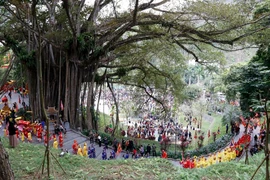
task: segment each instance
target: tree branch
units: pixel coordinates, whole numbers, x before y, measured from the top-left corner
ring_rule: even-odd
[[[138,6],[139,0],[136,0],[135,5],[135,7],[133,13],[133,23],[136,24],[136,18],[138,10]]]
[[[195,59],[196,62],[199,62],[199,59],[196,54],[192,51],[188,49],[178,41],[176,40],[174,40],[175,43],[188,53],[192,55]]]
[[[62,0],[63,2],[63,6],[67,16],[69,23],[71,29],[73,34],[73,38],[76,37],[76,31],[74,27],[73,22],[71,18],[71,16],[69,10],[69,0]]]
[[[102,0],[95,0],[94,6],[92,11],[87,21],[92,23],[93,25],[96,20],[97,16],[101,9],[111,2],[113,1],[111,0],[105,0],[102,4]]]
[[[117,42],[112,45],[111,45],[109,49],[112,50],[116,48],[120,47],[124,45],[129,44],[136,42],[142,41],[144,40],[148,40],[158,38],[166,34],[153,33],[151,34],[142,34],[133,36],[123,40]]]
[[[113,0],[112,1],[113,9],[116,20],[118,17],[115,4]]]
[[[140,6],[139,4],[138,11],[142,11],[150,8],[154,8],[163,4],[166,4],[164,3],[171,1],[169,0],[163,0],[158,3],[153,3],[153,4],[151,3],[155,0],[150,0],[150,2],[141,4]]]
[[[151,94],[147,91],[147,87],[145,87],[141,85],[135,84],[124,82],[108,81],[112,83],[120,84],[124,85],[137,87],[143,89],[147,95],[153,99],[155,101],[161,105],[163,109],[163,111],[167,111],[165,106],[162,101],[157,98],[152,94]]]
[[[5,6],[5,9],[10,13],[16,17],[16,18],[22,25],[24,27],[28,30],[35,34],[36,35],[40,36],[41,38],[42,39],[51,44],[55,47],[59,49],[63,50],[63,47],[61,45],[57,45],[40,34],[29,26],[29,24],[25,22],[16,15],[16,13],[15,13],[11,10],[9,6]]]

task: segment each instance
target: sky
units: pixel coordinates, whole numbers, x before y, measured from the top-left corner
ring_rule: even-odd
[[[117,8],[118,9],[120,9],[122,11],[126,10],[131,7],[133,9],[135,5],[135,0],[115,0]],[[169,0],[171,1],[167,3],[162,7],[165,9],[173,8],[185,1],[186,0]],[[86,0],[86,3],[90,5],[94,5],[95,0]],[[139,0],[139,5],[143,3],[146,3],[150,1],[151,0]],[[151,3],[157,3],[163,0],[155,0]],[[112,8],[111,4],[110,3],[110,8]]]

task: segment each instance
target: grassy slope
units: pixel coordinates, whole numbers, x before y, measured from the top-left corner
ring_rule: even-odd
[[[60,158],[58,158],[58,150],[52,150],[52,152],[57,158],[67,174],[65,175],[53,159],[51,165],[52,179],[163,179],[189,179],[193,180],[200,179],[249,179],[262,159],[262,154],[253,157],[250,161],[250,165],[246,165],[242,162],[237,162],[235,161],[227,163],[222,163],[203,169],[193,169],[191,170],[174,167],[169,161],[158,158],[133,160],[119,160],[103,161],[76,156],[71,155]],[[44,147],[39,145],[34,146],[34,145],[26,143],[20,144],[16,149],[5,148],[8,152],[12,168],[14,171],[16,179],[46,179],[45,175],[41,176],[41,169],[38,170],[43,159]],[[259,170],[258,173],[255,177],[256,180],[265,178],[265,174],[264,170]],[[7,148],[8,144],[7,139],[3,139],[4,145]]]
[[[212,115],[213,119],[214,119],[213,124],[208,121],[204,120],[203,119],[202,132],[206,133],[205,134],[205,136],[204,143],[202,144],[206,145],[212,142],[213,142],[212,132],[217,132],[219,126],[220,128],[220,134],[215,138],[217,139],[221,137],[225,134],[225,126],[223,126],[221,121],[222,117],[222,115],[213,113]],[[198,148],[197,147],[197,140],[194,141],[194,138],[189,148],[190,149]],[[188,123],[183,120],[184,115],[181,119],[180,117],[179,123],[183,123],[185,125]],[[208,141],[208,129],[210,128],[211,135]],[[194,137],[194,131],[190,131],[192,132],[192,137]]]

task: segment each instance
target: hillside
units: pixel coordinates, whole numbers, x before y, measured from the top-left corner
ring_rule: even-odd
[[[55,155],[66,172],[65,175],[54,159],[51,158],[51,163],[50,167],[52,176],[51,179],[190,179],[194,180],[199,179],[230,179],[234,180],[241,179],[250,179],[256,168],[264,157],[262,153],[256,156],[250,157],[250,165],[245,165],[242,161],[238,162],[236,161],[225,163],[220,163],[207,168],[199,169],[185,169],[173,166],[169,161],[160,158],[156,158],[132,160],[133,159],[125,160],[108,160],[104,161],[86,158],[73,155],[66,155],[63,157],[58,157],[59,151],[55,150],[51,151]],[[44,171],[44,175],[41,175],[41,162],[43,161],[44,147],[40,145],[34,145],[27,143],[21,143],[16,149],[6,148],[6,149],[9,154],[11,165],[17,179],[46,179],[46,170]],[[255,177],[256,180],[263,179],[265,178],[265,172],[262,168]],[[7,139],[3,139],[4,146],[7,147],[8,143]]]

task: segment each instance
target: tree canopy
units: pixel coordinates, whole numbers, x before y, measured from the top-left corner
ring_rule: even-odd
[[[35,116],[42,116],[42,112],[39,108],[41,103],[39,98],[40,92],[46,99],[46,106],[60,106],[60,100],[64,101],[64,118],[71,122],[71,127],[79,127],[82,123],[77,121],[81,89],[86,82],[88,89],[88,95],[83,95],[87,100],[87,115],[86,126],[90,129],[96,127],[92,113],[94,105],[97,87],[106,81],[113,83],[119,83],[127,85],[134,85],[143,89],[149,95],[157,101],[163,102],[152,94],[154,88],[157,96],[170,90],[173,94],[180,94],[183,84],[181,75],[185,68],[185,60],[193,60],[202,64],[209,64],[218,62],[218,54],[225,49],[230,50],[234,47],[244,44],[249,36],[254,35],[267,29],[267,26],[257,26],[270,16],[267,12],[263,12],[256,16],[252,16],[256,7],[257,3],[253,1],[247,2],[243,0],[238,0],[232,3],[212,0],[208,1],[190,1],[178,2],[167,0],[151,0],[144,2],[137,0],[126,8],[119,4],[124,1],[104,0],[95,0],[93,4],[87,4],[85,0],[78,1],[66,0],[59,1],[55,0],[49,1],[27,0],[23,1],[17,0],[1,0],[0,41],[4,46],[12,49],[17,59],[17,63],[21,65],[24,70],[30,90],[30,102]],[[38,67],[42,67],[41,71],[43,80],[39,82]],[[41,82],[44,88],[40,91],[38,87]],[[40,62],[42,66],[37,66]]]

